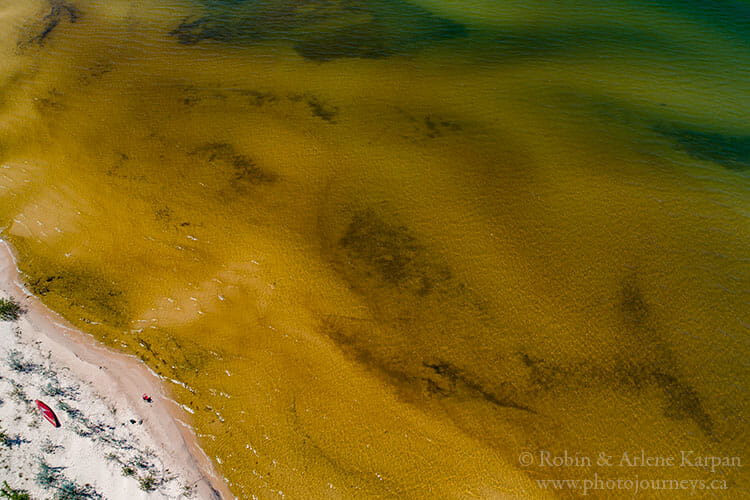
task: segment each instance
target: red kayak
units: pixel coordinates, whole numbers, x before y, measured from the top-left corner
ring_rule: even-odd
[[[35,400],[36,405],[42,414],[52,425],[56,427],[60,427],[60,423],[54,412],[46,404],[39,400]]]

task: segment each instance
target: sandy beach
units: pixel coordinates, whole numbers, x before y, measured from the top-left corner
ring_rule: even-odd
[[[87,335],[77,330],[26,291],[16,266],[14,256],[5,242],[0,242],[0,297],[14,299],[24,310],[16,320],[0,321],[0,472],[10,488],[27,491],[32,498],[48,498],[65,488],[76,491],[83,498],[132,499],[173,499],[177,498],[220,499],[234,498],[208,458],[199,447],[187,422],[189,415],[171,399],[161,380],[136,358],[109,350]],[[61,424],[58,428],[45,421],[34,403],[38,398],[54,410]],[[141,400],[144,393],[153,398],[151,403]]]

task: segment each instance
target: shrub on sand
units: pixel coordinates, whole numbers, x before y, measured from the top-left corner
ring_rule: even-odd
[[[4,446],[8,448],[11,448],[15,446],[19,446],[24,443],[30,442],[19,435],[11,436],[6,433],[1,427],[0,429],[0,446]]]
[[[4,298],[0,298],[0,320],[5,321],[14,321],[18,319],[23,312],[22,307],[12,298],[6,299]]]
[[[53,488],[56,489],[54,500],[103,500],[103,496],[90,484],[81,485],[76,482],[64,477],[62,474],[63,467],[53,467],[49,465],[42,459],[39,460],[39,470],[37,474],[37,480],[40,485],[47,489]]]
[[[11,488],[7,482],[8,481],[3,481],[2,489],[0,487],[0,497],[9,499],[10,500],[30,500],[30,495],[24,490]]]
[[[43,453],[48,454],[54,454],[59,450],[64,448],[63,446],[52,442],[48,437],[43,443],[41,448]]]
[[[141,490],[148,492],[153,491],[156,487],[156,479],[150,474],[145,477],[141,478],[139,482]]]
[[[48,465],[43,459],[39,461],[39,470],[36,477],[37,481],[42,487],[47,488],[55,487],[61,478],[61,467],[53,467]]]
[[[38,367],[35,363],[28,361],[24,359],[23,354],[19,351],[14,349],[9,352],[8,357],[8,362],[10,367],[15,371],[23,373],[27,373],[35,371]]]
[[[21,384],[11,379],[10,381],[13,388],[10,393],[11,397],[21,403],[31,403],[31,400],[27,396]]]
[[[103,499],[102,495],[98,492],[90,484],[80,485],[74,481],[65,479],[61,484],[55,496],[55,500],[99,500]]]

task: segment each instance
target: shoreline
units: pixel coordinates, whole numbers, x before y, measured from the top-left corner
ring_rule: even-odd
[[[190,418],[172,398],[164,381],[135,356],[115,351],[103,345],[92,336],[76,328],[33,295],[26,289],[12,249],[5,240],[0,239],[0,292],[16,300],[24,310],[17,333],[24,340],[49,353],[50,361],[65,368],[78,379],[88,384],[104,399],[118,407],[124,407],[136,413],[141,422],[150,447],[162,455],[166,464],[186,481],[195,486],[197,498],[227,500],[235,498],[209,458],[200,447],[192,429],[184,420]],[[146,404],[140,396],[144,393],[149,394],[154,402]]]

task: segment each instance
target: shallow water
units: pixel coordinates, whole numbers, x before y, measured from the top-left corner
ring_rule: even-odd
[[[746,3],[592,2],[320,1],[40,1],[0,3],[0,186],[2,234],[17,248],[32,291],[79,326],[106,342],[136,354],[170,380],[177,399],[189,408],[203,444],[240,498],[478,498],[547,496],[534,479],[615,475],[611,470],[520,467],[521,451],[673,454],[687,449],[703,455],[742,456],[747,448],[748,206],[750,159],[750,34]],[[637,471],[643,478],[724,478],[729,486],[718,497],[747,495],[747,474],[733,467],[716,472],[683,469]]]

